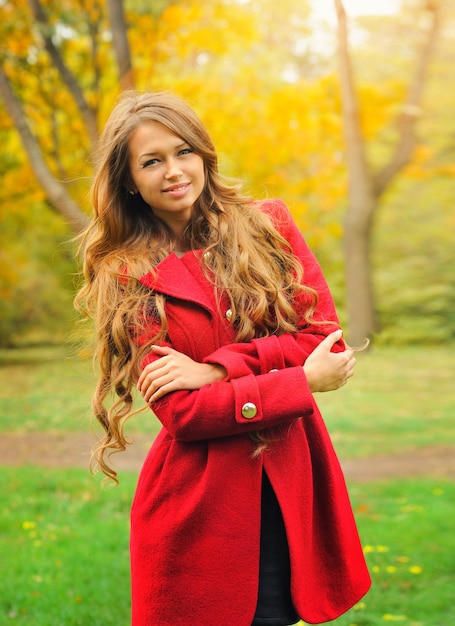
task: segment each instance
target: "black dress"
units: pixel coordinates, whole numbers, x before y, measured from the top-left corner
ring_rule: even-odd
[[[288,545],[282,514],[275,494],[265,472],[263,472],[261,510],[260,565],[258,599],[256,611],[252,626],[288,626],[296,623],[299,619],[292,602],[290,590],[290,565]]]

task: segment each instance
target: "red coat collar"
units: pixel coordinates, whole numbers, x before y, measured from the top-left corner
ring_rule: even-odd
[[[215,313],[214,309],[213,290],[211,299],[208,292],[204,291],[200,283],[194,276],[202,273],[202,269],[200,260],[202,251],[190,251],[180,258],[172,252],[151,271],[141,277],[140,282],[151,289],[171,297],[190,301],[199,305],[207,309],[213,314]]]

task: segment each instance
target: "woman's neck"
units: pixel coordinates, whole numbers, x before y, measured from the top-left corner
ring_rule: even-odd
[[[187,252],[185,251],[174,248],[173,251],[176,256],[180,258]]]

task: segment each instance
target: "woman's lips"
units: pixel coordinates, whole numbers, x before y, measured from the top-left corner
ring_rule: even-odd
[[[174,185],[173,185],[163,190],[163,193],[165,193],[172,196],[173,197],[179,197],[183,196],[186,192],[190,185],[190,183],[182,183]]]

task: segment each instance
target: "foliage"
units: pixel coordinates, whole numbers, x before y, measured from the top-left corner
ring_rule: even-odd
[[[451,205],[455,190],[455,182],[438,174],[431,174],[431,184],[423,184],[419,193],[415,193],[415,181],[403,179],[384,208],[375,243],[376,277],[379,306],[384,329],[378,339],[381,343],[398,344],[444,342],[452,341],[455,336],[455,250],[453,244],[453,234],[455,230],[455,214],[445,209]],[[384,259],[384,251],[388,252],[388,257]]]
[[[0,195],[6,200],[0,204],[0,220],[3,230],[8,236],[3,238],[0,254],[1,272],[2,276],[0,291],[0,316],[1,322],[0,345],[7,346],[17,346],[25,343],[60,342],[64,340],[71,322],[76,317],[72,310],[71,296],[75,271],[73,248],[69,242],[69,234],[66,226],[59,217],[52,213],[37,195],[36,190],[29,195],[27,205],[21,192],[20,182],[16,193],[5,199],[6,190],[0,190]]]
[[[308,4],[267,0],[237,2],[230,0],[155,2],[152,11],[146,2],[124,1],[138,89],[172,89],[190,101],[207,124],[220,153],[221,168],[230,176],[244,178],[248,191],[257,196],[281,196],[288,202],[298,223],[322,263],[344,320],[344,294],[342,228],[346,191],[339,95],[331,45],[322,50],[312,44]],[[449,236],[454,221],[451,201],[455,155],[449,139],[453,133],[449,84],[454,80],[449,28],[442,32],[419,128],[420,142],[414,161],[384,199],[376,225],[375,244],[376,286],[383,331],[379,341],[440,341],[454,334],[452,252]],[[50,169],[87,212],[92,140],[76,103],[44,48],[44,37],[50,33],[53,43],[82,88],[89,108],[101,128],[119,91],[112,50],[106,6],[102,0],[93,2],[41,0],[48,22],[47,32],[34,20],[27,0],[7,1],[0,4],[0,57]],[[72,276],[76,270],[69,230],[47,207],[41,188],[34,179],[10,118],[0,115],[0,136],[5,148],[0,156],[0,168],[4,181],[0,194],[0,230],[4,234],[1,254],[1,318],[0,345],[52,339],[58,326],[62,333],[72,325],[71,301],[74,290]],[[385,159],[395,132],[391,124],[404,93],[420,33],[409,27],[416,4],[402,14],[385,19],[366,18],[359,22],[361,44],[353,52],[370,160],[379,164]],[[425,265],[422,243],[435,251]],[[406,233],[406,256],[402,246],[402,232]]]
[[[453,147],[453,120],[449,113],[451,106],[451,90],[446,88],[455,82],[453,49],[448,45],[455,13],[449,3],[441,1],[442,13],[438,45],[425,88],[422,110],[418,111],[417,144],[413,160],[400,178],[386,193],[375,226],[374,250],[375,282],[382,331],[376,340],[382,343],[404,344],[451,341],[455,332],[453,309],[455,289],[455,276],[452,270],[454,259],[453,234],[455,220],[453,209],[455,151]],[[361,86],[370,83],[392,87],[391,76],[410,72],[414,61],[412,51],[422,45],[426,24],[422,18],[415,24],[412,2],[406,2],[402,13],[379,20],[370,17],[360,20],[360,25],[369,35],[364,45],[359,46],[354,57],[357,78]],[[387,160],[396,130],[385,123],[374,132],[369,134],[369,158],[378,168]],[[368,45],[372,37],[382,42],[383,48],[389,51],[389,63],[384,63],[383,52]],[[401,98],[394,103],[390,98],[390,106],[395,107]],[[398,92],[402,87],[396,85],[394,89]],[[400,35],[406,31],[406,39]],[[365,102],[364,111],[368,110]]]

